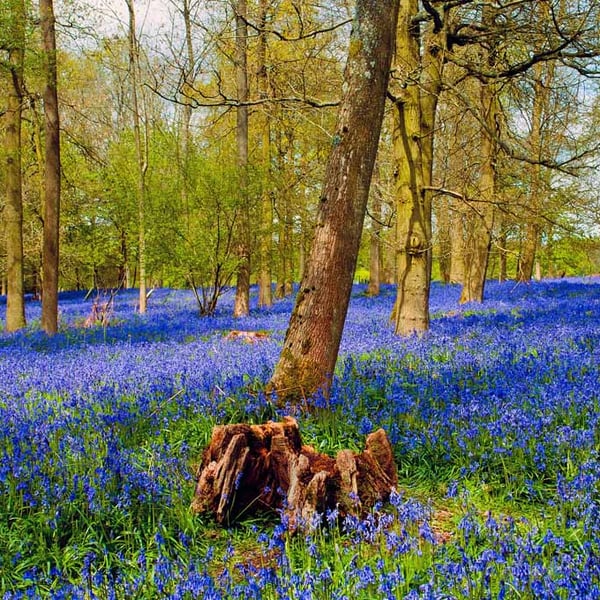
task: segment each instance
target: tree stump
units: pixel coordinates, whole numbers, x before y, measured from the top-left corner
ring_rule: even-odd
[[[255,343],[255,342],[268,339],[269,335],[265,332],[257,331],[231,330],[225,337],[226,340],[242,340],[248,343]]]
[[[386,501],[398,481],[391,445],[385,432],[381,429],[367,436],[365,450],[358,454],[345,450],[339,452],[336,459],[317,452],[311,447],[303,445],[296,419],[286,416],[282,422],[271,422],[261,425],[235,424],[214,427],[210,444],[205,450],[197,475],[197,482],[192,508],[195,513],[211,512],[219,523],[230,524],[240,516],[267,510],[283,509],[292,528],[310,526],[330,509],[337,509],[340,515],[351,514],[362,515],[378,501]]]

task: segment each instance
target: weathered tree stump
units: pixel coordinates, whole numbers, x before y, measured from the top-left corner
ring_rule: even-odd
[[[248,343],[255,343],[255,342],[268,339],[268,333],[259,331],[231,330],[225,337],[226,340],[242,340]]]
[[[311,524],[316,514],[323,515],[330,509],[337,508],[340,514],[363,514],[377,502],[386,500],[397,483],[397,475],[390,442],[382,429],[367,436],[365,450],[358,454],[345,450],[339,452],[336,459],[317,452],[311,447],[303,445],[296,420],[286,416],[282,422],[271,422],[261,425],[236,424],[214,427],[210,444],[205,450],[197,475],[197,482],[192,508],[197,513],[211,512],[219,523],[229,524],[242,515],[267,510],[283,509],[293,528]]]

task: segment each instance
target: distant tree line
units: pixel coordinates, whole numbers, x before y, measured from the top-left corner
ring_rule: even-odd
[[[102,15],[77,3],[57,6],[56,41],[52,38],[54,8],[50,1],[0,0],[0,203],[0,279],[7,302],[6,330],[24,327],[23,294],[40,294],[46,306],[43,327],[50,333],[56,329],[56,289],[139,287],[142,313],[149,287],[161,285],[192,288],[201,314],[212,313],[225,286],[236,286],[235,315],[247,315],[250,284],[258,283],[261,307],[292,293],[292,284],[304,278],[310,246],[321,221],[327,160],[344,141],[338,130],[345,66],[368,41],[350,36],[356,8],[341,0],[318,4],[294,0],[163,0],[170,16],[156,24],[134,0],[123,0],[119,13]],[[484,301],[485,278],[516,279],[600,272],[599,204],[596,171],[598,157],[600,1],[405,0],[400,5],[382,127],[354,276],[369,283],[369,293],[378,294],[380,283],[396,283],[397,297],[392,317],[396,333],[403,335],[429,328],[429,288],[432,278],[462,285],[461,302]]]

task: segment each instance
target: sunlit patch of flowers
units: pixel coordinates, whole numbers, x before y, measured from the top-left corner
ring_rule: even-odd
[[[278,416],[261,391],[277,359],[292,304],[289,298],[266,310],[253,305],[249,318],[233,320],[229,291],[215,317],[197,318],[192,293],[158,289],[151,297],[147,316],[135,313],[136,293],[124,290],[115,296],[111,322],[82,328],[94,300],[76,292],[62,295],[60,334],[50,339],[38,330],[39,302],[27,302],[28,329],[14,334],[0,334],[0,590],[2,598],[408,598],[600,598],[600,282],[591,279],[540,282],[532,285],[489,284],[486,304],[457,307],[459,288],[435,285],[432,294],[432,330],[404,340],[393,335],[389,321],[395,290],[385,287],[380,298],[368,298],[360,286],[354,290],[328,414],[299,416],[307,441],[325,450],[361,446],[365,434],[383,425],[392,439],[400,473],[400,492],[364,520],[325,514],[326,527],[293,536],[277,515],[245,527],[243,535],[219,530],[206,518],[193,517],[189,512],[195,466],[215,424],[243,420],[259,421]],[[232,329],[269,332],[268,338],[252,344],[225,338]],[[425,488],[433,503],[415,501],[410,487]],[[452,517],[440,524],[440,507]]]

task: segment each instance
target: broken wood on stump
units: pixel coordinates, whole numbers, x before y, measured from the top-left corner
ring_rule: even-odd
[[[267,510],[283,509],[289,520],[292,528],[310,526],[316,516],[323,515],[329,510],[337,509],[341,515],[348,514],[362,515],[380,501],[386,501],[397,483],[397,475],[391,445],[385,432],[381,429],[367,436],[365,450],[357,454],[347,450],[340,451],[335,459],[315,451],[312,447],[303,445],[296,419],[286,416],[282,422],[271,422],[261,425],[235,424],[214,427],[210,445],[205,449],[197,477],[197,482],[192,508],[197,513],[212,512],[219,523],[229,524],[242,515]]]

